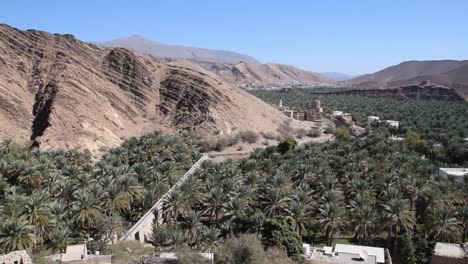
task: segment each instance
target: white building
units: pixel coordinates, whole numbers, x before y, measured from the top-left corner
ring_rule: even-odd
[[[392,127],[397,128],[399,127],[399,121],[391,120],[385,120],[385,121],[388,125]]]
[[[342,116],[344,113],[341,111],[334,111],[333,110],[332,115],[336,117],[337,116]]]
[[[405,138],[392,135],[390,138],[391,140],[398,141],[403,141]]]
[[[372,124],[376,123],[379,123],[380,122],[380,118],[376,116],[368,116],[367,121],[368,119],[368,124],[369,128]]]
[[[466,175],[468,175],[468,168],[439,168],[439,175],[444,177],[446,178],[450,176],[453,176],[457,179],[461,181],[463,181],[463,177]]]
[[[383,248],[362,246],[345,244],[336,244],[335,248],[331,247],[316,248],[312,248],[310,254],[305,254],[306,259],[312,264],[352,264],[356,263],[365,264],[378,264],[391,263],[391,258],[387,250]],[[306,250],[303,251],[306,253]]]
[[[460,244],[454,244],[437,242],[435,246],[433,254],[431,260],[430,264],[448,264],[446,263],[455,264],[468,264],[468,243]]]
[[[65,251],[61,255],[61,261],[65,262],[68,261],[75,261],[79,260],[86,259],[88,255],[87,252],[87,248],[86,244],[78,244],[76,245],[70,245],[66,247]]]

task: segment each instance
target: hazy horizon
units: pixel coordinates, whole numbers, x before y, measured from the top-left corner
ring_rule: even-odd
[[[464,13],[468,8],[468,3],[457,1],[352,1],[329,1],[325,2],[299,1],[257,1],[253,3],[245,0],[233,2],[205,1],[190,2],[178,0],[174,1],[145,1],[133,2],[104,0],[99,2],[89,1],[13,1],[5,3],[1,11],[0,22],[22,29],[36,29],[56,33],[69,33],[84,41],[105,41],[133,35],[139,35],[161,43],[237,52],[251,56],[262,62],[284,63],[315,72],[336,72],[354,75],[371,73],[406,60],[463,60],[468,58],[468,37],[464,27],[468,22],[468,18]]]

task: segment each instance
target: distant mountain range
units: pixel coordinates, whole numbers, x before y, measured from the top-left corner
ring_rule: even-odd
[[[271,63],[265,64],[261,64],[253,57],[233,52],[172,45],[163,44],[134,34],[133,36],[121,38],[105,42],[93,42],[97,45],[107,47],[120,47],[129,49],[144,54],[149,54],[155,57],[162,58],[167,58],[168,61],[175,60],[189,60],[218,75],[228,82],[235,84],[261,84],[280,83],[297,82],[318,85],[337,85],[336,80],[319,74],[307,71],[288,65]]]
[[[430,60],[426,61],[406,61],[399,64],[384,69],[375,73],[363,75],[343,82],[344,84],[353,86],[364,89],[383,88],[392,88],[421,83],[423,81],[427,81],[452,88],[458,91],[463,97],[468,98],[468,60]]]
[[[164,57],[180,59],[187,59],[203,61],[207,61],[221,63],[229,63],[234,64],[242,62],[253,63],[259,63],[256,59],[250,56],[229,51],[190,47],[177,45],[170,45],[151,40],[138,35],[132,35],[132,36],[120,38],[105,42],[94,42],[94,44],[107,47],[122,47],[141,53],[149,54],[156,57]]]
[[[335,80],[338,81],[342,81],[352,79],[357,77],[360,75],[351,75],[343,73],[337,72],[323,72],[319,74]]]

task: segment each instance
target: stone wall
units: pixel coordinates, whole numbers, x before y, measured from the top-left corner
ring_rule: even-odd
[[[0,264],[20,264],[18,263],[27,264],[32,264],[32,262],[29,256],[26,251],[22,250],[24,251],[17,251],[11,252],[5,255],[1,256],[0,257]]]

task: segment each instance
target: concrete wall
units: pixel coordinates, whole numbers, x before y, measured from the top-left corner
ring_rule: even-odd
[[[142,218],[131,228],[127,232],[120,240],[137,240],[143,243],[150,240],[152,233],[152,228],[155,221],[154,211],[161,212],[162,208],[163,202],[172,192],[175,189],[179,186],[191,175],[199,168],[202,162],[209,159],[209,155],[203,155],[181,178],[171,189],[154,204],[152,208],[148,210]],[[160,223],[163,219],[156,219]]]
[[[112,263],[111,259],[111,255],[104,255],[100,256],[92,256],[86,259],[73,261],[62,261],[62,264],[110,264]]]

